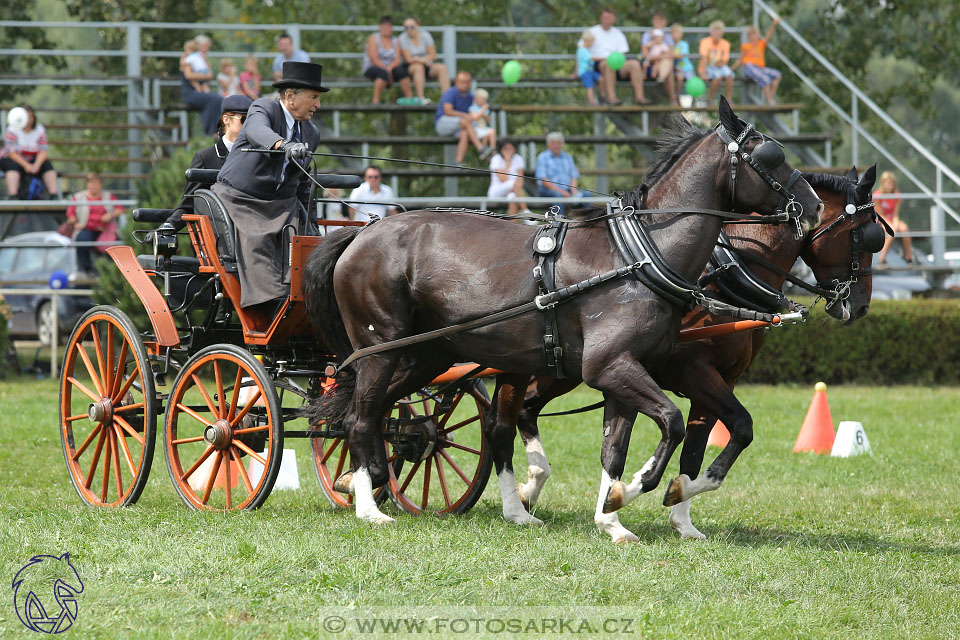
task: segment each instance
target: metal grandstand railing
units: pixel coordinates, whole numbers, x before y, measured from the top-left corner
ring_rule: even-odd
[[[858,166],[860,158],[860,139],[867,141],[872,146],[904,176],[911,181],[925,198],[932,202],[930,213],[930,237],[935,264],[943,264],[947,237],[945,220],[944,213],[960,223],[960,216],[954,207],[947,204],[946,199],[957,199],[957,193],[948,193],[944,188],[944,178],[954,183],[954,192],[960,188],[960,177],[872,100],[793,28],[786,21],[782,21],[779,28],[787,34],[824,68],[850,91],[850,108],[849,112],[828,95],[776,46],[771,43],[767,48],[816,95],[850,126],[852,163]],[[886,125],[891,133],[904,141],[932,166],[935,175],[934,186],[930,186],[907,167],[895,153],[891,151],[863,126],[859,113],[862,104]],[[754,23],[758,22],[760,14],[775,18],[780,15],[763,0],[753,0]]]

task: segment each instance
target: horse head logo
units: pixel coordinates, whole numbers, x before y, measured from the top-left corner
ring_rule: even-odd
[[[70,628],[75,620],[78,612],[77,596],[83,592],[84,586],[77,571],[70,561],[69,552],[60,556],[40,555],[32,557],[28,563],[17,572],[12,584],[16,611],[19,619],[26,627],[34,631],[46,634],[58,634]],[[60,609],[53,609],[50,594]]]

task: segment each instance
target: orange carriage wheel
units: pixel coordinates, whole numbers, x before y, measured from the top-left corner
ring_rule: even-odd
[[[279,471],[283,446],[283,428],[279,401],[273,382],[261,363],[247,351],[233,345],[214,345],[201,350],[187,361],[172,384],[164,421],[164,447],[168,470],[176,490],[187,505],[196,510],[251,510],[260,507],[269,495]]]
[[[145,350],[133,322],[121,310],[108,306],[98,306],[88,311],[77,324],[68,341],[60,377],[60,432],[63,452],[71,480],[82,500],[91,506],[127,506],[138,501],[149,475],[156,438],[156,400],[153,376]]]
[[[393,414],[412,419],[412,424],[400,425],[399,433],[388,457],[394,460],[390,468],[389,481],[390,497],[399,508],[414,514],[431,513],[439,515],[465,513],[478,501],[484,490],[492,468],[492,455],[487,446],[482,431],[483,421],[491,402],[482,381],[474,380],[447,395],[442,405],[435,396],[423,391],[398,404]]]

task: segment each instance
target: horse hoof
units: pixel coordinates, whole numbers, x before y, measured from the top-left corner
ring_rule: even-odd
[[[684,496],[687,480],[687,476],[682,474],[671,481],[667,488],[663,502],[663,506],[672,506],[680,503],[684,501]]]
[[[611,513],[616,511],[624,506],[625,496],[627,487],[626,484],[618,480],[611,485],[605,498],[602,510],[603,513]]]
[[[635,535],[629,532],[614,539],[612,544],[618,545],[632,543],[639,543],[639,538]]]
[[[334,482],[334,489],[341,493],[352,495],[353,471],[347,471],[337,478]]]

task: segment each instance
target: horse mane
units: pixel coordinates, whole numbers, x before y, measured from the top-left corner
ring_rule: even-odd
[[[671,114],[667,116],[663,132],[656,142],[657,157],[644,176],[644,183],[650,188],[661,179],[692,146],[712,132],[698,128],[680,114]],[[641,194],[639,187],[623,194],[623,205],[639,206]],[[580,218],[604,209],[604,207],[590,207],[569,212],[568,217]]]
[[[845,176],[826,173],[802,172],[802,176],[813,189],[827,189],[839,193],[845,193],[848,188],[856,185]]]
[[[697,127],[680,114],[670,114],[666,120],[663,133],[656,143],[657,158],[645,175],[644,182],[651,187],[659,181],[688,150],[692,146],[711,132]]]

